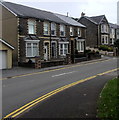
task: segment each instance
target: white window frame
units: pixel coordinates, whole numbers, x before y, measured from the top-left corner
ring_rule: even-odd
[[[51,23],[51,34],[52,36],[56,36],[56,23]],[[54,34],[52,34],[52,31],[54,31]]]
[[[101,43],[106,45],[109,44],[109,40],[108,35],[102,35],[101,38]],[[104,38],[104,43],[102,43],[102,39]]]
[[[49,30],[50,32],[50,24],[48,22],[44,22],[44,35],[49,35],[50,34]],[[46,32],[47,32],[47,33],[46,34]]]
[[[84,52],[84,40],[77,40],[77,48],[78,52]],[[83,43],[83,48],[82,46]]]
[[[67,47],[67,55],[69,52],[69,42],[59,42],[59,55],[64,56],[66,56],[65,51],[65,47],[64,47],[66,43]],[[61,47],[60,47],[62,43],[63,47],[63,54],[61,54]]]
[[[34,20],[29,19],[28,22],[28,34],[36,34],[36,21]],[[32,29],[32,30],[31,31],[31,29]]]
[[[60,36],[64,37],[65,36],[65,25],[60,24]],[[64,35],[61,35],[61,31],[62,33],[63,31]]]
[[[26,57],[34,57],[37,55],[33,55],[33,44],[36,43],[37,43],[38,53],[38,57],[39,55],[39,40],[28,40],[24,41],[26,42]],[[31,55],[29,56],[27,53],[27,44],[30,43],[31,45]]]
[[[102,24],[101,27],[101,32],[104,33],[108,33],[109,32],[109,28],[107,24]]]
[[[115,42],[114,38],[110,38],[110,44],[114,45],[114,40]]]
[[[81,37],[81,29],[79,28],[77,28],[77,31],[78,37]]]
[[[70,26],[70,36],[73,36],[74,34],[74,30],[72,26]]]

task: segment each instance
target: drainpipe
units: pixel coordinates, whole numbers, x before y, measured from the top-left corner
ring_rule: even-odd
[[[52,52],[51,43],[51,21],[50,23],[50,48],[49,53],[50,51],[49,56],[49,60],[52,56]]]

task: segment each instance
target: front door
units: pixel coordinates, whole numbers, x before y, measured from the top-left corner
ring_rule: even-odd
[[[56,58],[57,56],[57,48],[56,50],[57,46],[56,48],[56,42],[52,42],[52,58]]]
[[[44,60],[48,60],[48,48],[45,44],[44,49]]]

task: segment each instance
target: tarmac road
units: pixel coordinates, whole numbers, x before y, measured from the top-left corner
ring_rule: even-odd
[[[97,74],[117,68],[117,59],[109,58],[108,60],[95,62],[91,63],[81,64],[76,64],[53,70],[49,70],[41,72],[37,72],[24,75],[17,76],[10,78],[5,79],[2,81],[3,99],[3,104],[2,102],[3,108],[3,116],[4,118],[7,114],[10,118],[11,117],[10,113],[13,113],[13,111],[17,110],[21,107],[34,100],[54,90],[66,85],[76,82],[89,77],[97,75]],[[97,84],[98,87],[98,81],[93,85]],[[51,107],[47,106],[47,109],[49,109]],[[104,84],[103,82],[102,87]],[[85,86],[84,89],[86,89]]]

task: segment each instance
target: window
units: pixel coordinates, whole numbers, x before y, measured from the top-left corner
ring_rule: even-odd
[[[70,36],[73,36],[73,27],[70,27]]]
[[[77,30],[77,31],[79,38],[81,35],[81,31],[79,27]]]
[[[65,26],[64,25],[60,25],[60,36],[65,36]]]
[[[66,42],[63,43],[63,42],[59,44],[59,54],[62,56],[66,56],[67,53],[68,55],[68,47],[69,43],[68,42],[64,43]]]
[[[51,35],[54,36],[56,35],[56,24],[55,23],[51,23]]]
[[[106,43],[105,42],[105,37],[103,35],[101,38],[102,44]]]
[[[36,23],[34,20],[28,20],[28,34],[35,34],[36,33],[35,29]]]
[[[102,35],[101,39],[102,38],[102,39],[101,42],[102,40],[102,44],[108,44],[108,35]]]
[[[84,41],[77,41],[77,48],[78,52],[84,52]]]
[[[112,38],[110,38],[110,44],[114,45],[112,44],[114,44],[114,39]]]
[[[49,23],[44,22],[44,35],[49,35]]]
[[[108,25],[104,24],[102,25],[101,26],[101,32],[104,33],[108,33]]]
[[[111,29],[111,34],[114,35],[115,35],[115,29]]]
[[[39,46],[38,42],[26,42],[26,57],[34,57],[39,55],[39,47],[38,44]]]

